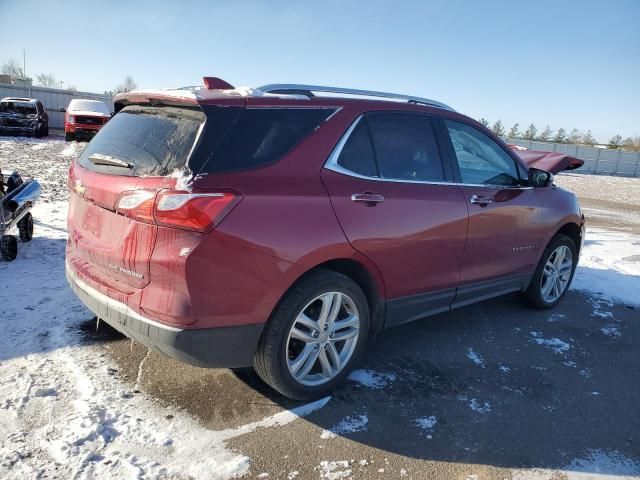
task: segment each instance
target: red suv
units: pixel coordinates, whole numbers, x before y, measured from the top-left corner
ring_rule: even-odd
[[[302,85],[269,85],[255,89],[236,89],[222,80],[207,76],[204,88],[131,92],[115,97],[116,113],[71,166],[69,175],[70,201],[66,272],[73,290],[96,315],[131,338],[181,361],[206,367],[254,367],[263,380],[288,397],[305,400],[325,393],[342,381],[364,352],[368,340],[387,328],[509,292],[523,292],[531,306],[548,309],[558,303],[570,285],[584,236],[584,221],[575,195],[553,185],[551,173],[529,167],[505,144],[477,122],[432,100],[386,93]]]

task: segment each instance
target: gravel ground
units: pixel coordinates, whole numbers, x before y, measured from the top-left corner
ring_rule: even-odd
[[[301,406],[272,392],[251,371],[209,370],[184,365],[134,344],[103,323],[96,329],[96,322],[64,285],[64,225],[67,164],[86,145],[53,138],[44,140],[0,137],[0,169],[18,169],[36,177],[43,185],[43,205],[36,206],[36,236],[30,244],[21,244],[17,262],[0,265],[0,279],[12,278],[0,294],[0,478],[122,478],[227,479],[233,471],[261,479],[501,479],[568,480],[640,478],[640,357],[637,353],[640,335],[638,256],[639,230],[629,220],[637,210],[639,179],[558,174],[557,183],[578,193],[590,224],[610,228],[589,237],[575,283],[592,292],[572,290],[555,310],[543,312],[528,310],[514,294],[389,330],[372,346],[358,374],[321,404]],[[620,299],[611,298],[620,289]]]

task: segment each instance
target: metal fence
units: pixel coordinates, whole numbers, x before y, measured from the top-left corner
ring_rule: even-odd
[[[18,97],[37,98],[42,102],[49,116],[49,124],[50,128],[64,129],[64,113],[60,110],[67,107],[71,99],[77,98],[84,99],[99,100],[104,102],[112,112],[113,110],[113,101],[111,96],[107,95],[88,92],[78,92],[42,87],[31,87],[17,86],[6,84],[0,84],[0,98],[9,97]]]
[[[507,143],[522,146],[532,150],[564,153],[585,161],[584,165],[574,172],[580,173],[601,174],[640,177],[640,152],[632,152],[616,149],[617,150],[570,144],[564,144],[525,140],[521,139],[506,139]]]

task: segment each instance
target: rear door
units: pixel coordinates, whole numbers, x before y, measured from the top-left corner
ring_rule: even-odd
[[[70,243],[69,258],[76,270],[120,292],[129,293],[135,288],[142,288],[149,283],[149,263],[157,232],[156,225],[135,220],[115,212],[118,201],[125,192],[144,191],[151,199],[159,189],[173,187],[179,172],[186,164],[204,118],[203,113],[198,109],[152,106],[129,106],[120,111],[92,140],[70,170],[69,180],[70,194],[70,205],[68,221]]]
[[[467,211],[465,201],[457,187],[448,183],[451,175],[441,161],[430,118],[426,115],[378,112],[365,115],[356,120],[334,150],[322,174],[338,219],[348,239],[354,248],[374,261],[383,275],[388,299],[387,325],[403,323],[436,311],[446,310],[454,297],[459,278],[459,269],[466,235]]]
[[[453,158],[455,173],[469,210],[469,222],[467,240],[461,267],[460,290],[456,299],[457,304],[465,302],[473,297],[492,296],[500,292],[519,289],[525,285],[528,275],[533,272],[541,247],[541,215],[540,202],[535,190],[527,186],[525,181],[526,169],[516,161],[506,149],[488,135],[472,125],[444,118],[443,122],[449,155]]]

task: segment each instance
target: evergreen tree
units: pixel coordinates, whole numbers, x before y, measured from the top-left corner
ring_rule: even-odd
[[[566,132],[564,128],[560,128],[556,133],[557,134],[553,137],[553,141],[557,143],[564,143],[566,140]]]
[[[520,138],[521,134],[521,132],[519,130],[519,123],[515,123],[511,129],[510,130],[507,136],[509,138]]]
[[[538,137],[538,140],[545,141],[549,141],[552,137],[553,131],[548,124],[543,131]]]
[[[523,138],[527,140],[532,140],[536,139],[537,129],[534,124],[530,124],[526,131],[525,132]]]
[[[501,120],[499,120],[494,123],[492,130],[496,135],[500,137],[504,137],[506,132],[503,124]]]

